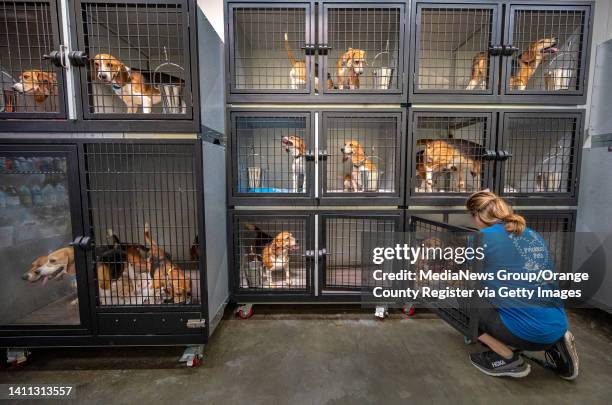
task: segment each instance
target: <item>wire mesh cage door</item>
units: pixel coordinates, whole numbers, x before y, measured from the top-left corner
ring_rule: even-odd
[[[522,198],[532,197],[528,202],[533,203],[535,197],[542,197],[542,202],[549,203],[553,199],[570,203],[575,200],[578,177],[579,160],[581,151],[582,113],[503,113],[503,129],[498,148],[507,159],[503,160],[499,166],[500,194],[507,197]]]
[[[477,248],[480,242],[479,234],[474,230],[412,215],[409,220],[410,242],[411,246],[423,247],[434,249],[448,247],[468,247]],[[455,298],[442,301],[431,299],[423,302],[429,308],[450,325],[465,336],[472,339],[477,336],[478,322],[478,313],[474,298]],[[459,265],[453,260],[444,260],[441,256],[427,259],[421,262],[417,262],[415,268],[418,271],[422,270],[437,273],[448,271],[455,273],[461,271],[467,271],[471,273],[481,272],[481,262],[477,260],[467,261]],[[457,281],[449,280],[436,280],[428,278],[417,278],[412,287],[418,290],[426,287],[436,290],[443,290],[447,288],[466,290],[478,288],[475,282],[462,279]]]
[[[151,311],[153,307],[171,311],[199,310],[206,298],[202,294],[201,285],[198,235],[200,210],[198,177],[199,161],[194,142],[168,143],[103,142],[84,144],[84,151],[86,192],[88,203],[89,233],[93,239],[92,270],[98,312],[107,312],[117,308],[127,308],[131,311]]]
[[[411,196],[422,198],[428,196],[432,197],[432,203],[442,203],[449,198],[464,198],[471,193],[481,189],[491,187],[492,161],[496,156],[493,146],[492,128],[494,128],[493,118],[490,113],[416,112],[412,113],[410,129],[413,141],[412,148],[412,169],[409,184]]]
[[[417,4],[414,16],[416,25],[413,59],[413,93],[456,94],[479,94],[488,95],[495,93],[497,86],[497,69],[499,61],[498,45],[500,41],[500,6],[496,4],[476,3],[467,5],[458,3],[433,4],[425,2]]]
[[[363,281],[366,276],[363,272],[369,263],[362,263],[363,257],[362,252],[365,247],[363,243],[365,237],[372,238],[380,239],[380,246],[390,245],[393,240],[395,232],[401,232],[402,214],[399,212],[383,214],[379,213],[356,214],[331,213],[321,215],[321,228],[319,238],[320,253],[319,258],[319,288],[323,295],[328,294],[336,294],[344,292],[359,292],[364,288]]]
[[[88,66],[81,69],[82,97],[84,116],[88,119],[188,120],[193,118],[192,68],[192,57],[190,53],[189,9],[187,0],[148,0],[136,2],[105,2],[98,0],[78,0],[76,5],[78,38],[80,46],[87,54],[89,59]]]
[[[34,0],[22,0],[18,1],[0,1],[0,64],[0,118],[65,118],[65,104],[63,80],[63,70],[55,66],[48,57],[52,51],[59,50],[61,39],[59,27],[58,6],[55,0],[38,1]]]
[[[319,149],[323,151],[324,158],[321,173],[322,197],[385,197],[398,199],[400,195],[400,180],[402,176],[402,152],[403,148],[402,113],[357,113],[323,112],[323,136],[319,141]]]
[[[405,24],[405,2],[379,2],[366,3],[344,2],[322,2],[322,18],[319,27],[320,44],[319,49],[319,62],[321,66],[318,80],[321,93],[346,94],[359,93],[401,94],[404,89],[403,70],[404,72]]]
[[[313,144],[311,131],[310,112],[286,112],[231,112],[232,135],[231,139],[233,196],[237,198],[251,197],[250,201],[257,203],[264,203],[278,198],[307,199],[313,195],[314,157],[312,150]]]
[[[518,94],[579,95],[584,93],[586,87],[587,61],[591,21],[590,6],[557,5],[553,6],[539,5],[511,5],[507,14],[507,23],[506,40],[509,44],[508,49],[512,52],[507,55],[504,65],[505,79],[504,89],[506,94]]]
[[[314,21],[311,14],[314,8],[312,2],[281,2],[241,3],[237,2],[228,4],[229,32],[229,68],[232,93],[278,93],[303,94],[311,92],[314,75]]]
[[[312,272],[314,256],[311,226],[311,216],[303,214],[276,214],[247,212],[249,213],[235,213],[232,221],[234,229],[233,235],[233,268],[232,272],[233,288],[235,294],[246,296],[261,297],[277,295],[309,295],[312,290]]]

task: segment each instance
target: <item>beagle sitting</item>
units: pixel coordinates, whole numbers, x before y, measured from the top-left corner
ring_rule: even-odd
[[[93,60],[95,78],[103,82],[111,84],[112,89],[114,94],[118,96],[126,104],[128,113],[136,113],[140,107],[143,113],[147,114],[152,112],[152,106],[160,103],[161,99],[160,90],[151,86],[146,83],[143,75],[139,72],[132,70],[112,55],[108,54],[96,54]]]
[[[284,231],[277,234],[272,241],[265,246],[262,252],[262,258],[263,266],[265,270],[264,274],[270,284],[272,277],[272,272],[277,271],[284,271],[285,277],[284,285],[291,286],[290,269],[289,263],[290,259],[289,255],[291,251],[295,251],[299,249],[299,247],[292,233]]]
[[[366,156],[363,148],[357,140],[352,140],[345,143],[341,150],[343,157],[343,163],[350,159],[352,164],[351,181],[351,185],[350,190],[358,192],[362,192],[366,190],[376,190],[378,187],[378,170],[375,164]],[[362,173],[366,173],[367,184],[363,184]],[[345,191],[347,188],[345,185]]]
[[[292,192],[306,192],[305,157],[306,150],[304,142],[302,138],[293,134],[292,136],[286,136],[282,138],[282,144],[286,152],[293,157],[293,161],[291,163],[292,185]]]
[[[58,94],[57,87],[58,89],[57,77],[55,73],[40,71],[42,70],[28,70],[23,72],[19,77],[19,81],[13,85],[13,89],[17,92],[23,94],[33,95],[34,100],[38,103],[43,103],[50,96],[57,96]]]
[[[360,81],[359,77],[363,74],[366,54],[365,50],[349,48],[345,53],[341,55],[337,61],[337,85],[339,89],[359,89],[360,85]]]

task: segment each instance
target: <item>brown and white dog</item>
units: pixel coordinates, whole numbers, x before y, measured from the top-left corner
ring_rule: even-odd
[[[351,179],[351,187],[353,191],[360,192],[378,188],[378,171],[377,167],[366,155],[363,148],[357,140],[350,140],[341,147],[341,151],[343,155],[343,162],[344,162],[350,159],[352,164]],[[363,184],[362,173],[367,173],[366,177],[368,183],[367,185]]]
[[[285,277],[284,285],[291,286],[292,283],[290,275],[290,252],[295,251],[299,249],[297,242],[292,233],[284,231],[277,234],[270,243],[269,243],[263,248],[262,255],[262,259],[265,275],[270,285],[272,278],[272,272],[277,271],[284,271]]]
[[[306,190],[305,158],[306,148],[305,144],[302,138],[296,135],[282,137],[281,141],[284,149],[293,159],[291,163],[292,185],[292,192],[305,192]]]
[[[33,95],[34,100],[39,103],[43,103],[50,96],[56,96],[58,93],[58,88],[57,77],[55,73],[38,70],[28,70],[23,72],[19,77],[19,81],[13,85],[13,88],[16,92],[29,95]]]
[[[423,181],[419,191],[433,192],[433,174],[448,171],[455,173],[457,179],[453,183],[452,191],[463,192],[467,191],[464,174],[468,172],[473,176],[475,184],[479,184],[480,178],[482,171],[482,157],[484,154],[484,148],[479,144],[463,139],[457,139],[451,138],[447,139],[423,139],[417,140],[416,145],[426,147],[423,151],[416,152],[416,169],[417,175]]]
[[[152,106],[160,103],[161,99],[160,90],[151,86],[146,83],[143,75],[139,72],[132,70],[112,55],[108,54],[96,54],[93,60],[93,73],[96,79],[111,85],[114,94],[116,95],[126,104],[128,113],[137,113],[140,107],[143,113],[147,114],[152,112]]]
[[[307,70],[305,62],[296,60],[290,48],[287,32],[284,35],[284,44],[288,58],[292,67],[290,71],[290,80],[292,89],[300,89],[298,88],[307,84]],[[315,92],[319,92],[319,67],[318,63],[315,63]],[[326,86],[328,90],[334,89],[334,85],[330,75],[328,72],[326,82]]]
[[[337,73],[337,85],[339,89],[360,89],[360,75],[362,75],[364,71],[366,53],[364,50],[358,49],[348,48],[348,50],[340,56],[336,63]]]
[[[65,247],[56,250],[46,255],[37,257],[32,263],[29,270],[22,275],[22,279],[34,283],[42,279],[42,285],[46,285],[49,280],[62,280],[65,276],[70,283],[72,288],[76,291],[76,269],[75,264],[74,251],[72,247]],[[73,305],[77,304],[78,298],[70,302]]]
[[[530,79],[544,59],[546,55],[557,53],[558,49],[556,48],[557,38],[544,38],[530,43],[528,50],[523,52],[512,60],[512,70],[509,84],[511,90],[525,90]],[[488,54],[485,52],[480,52],[474,56],[472,63],[471,78],[465,90],[486,89],[488,62]]]
[[[152,238],[149,225],[145,223],[145,231],[144,235],[146,243],[150,244],[151,254],[149,258],[149,266],[152,277],[152,288],[161,292],[167,300],[177,304],[180,303],[188,303],[192,295],[192,285],[191,278],[187,275],[185,271],[177,266],[170,260],[170,256],[158,245],[156,241]]]

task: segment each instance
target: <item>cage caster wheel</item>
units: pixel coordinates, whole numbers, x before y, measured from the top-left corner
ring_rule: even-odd
[[[476,343],[475,341],[470,338],[466,336],[464,336],[464,344],[467,345],[471,345]]]
[[[247,305],[243,305],[239,306],[236,312],[237,317],[241,319],[248,319],[252,317],[254,313],[253,305],[251,304],[245,304]]]
[[[203,356],[194,356],[190,361],[186,362],[186,366],[190,368],[197,368],[203,365],[204,361],[204,360]]]
[[[376,307],[375,312],[375,317],[379,320],[384,320],[388,315],[389,314],[387,308],[383,306],[378,306],[380,307]]]
[[[416,306],[412,304],[411,304],[403,307],[402,311],[403,315],[407,317],[411,317],[415,315],[416,310]]]

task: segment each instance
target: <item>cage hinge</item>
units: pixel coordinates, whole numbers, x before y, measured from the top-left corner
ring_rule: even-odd
[[[504,161],[512,157],[512,153],[508,151],[504,150],[499,150],[497,153],[497,160],[502,161]]]
[[[319,44],[318,46],[319,54],[322,55],[327,55],[328,53],[332,48],[329,44]]]
[[[311,150],[307,150],[304,155],[306,161],[314,161],[315,159],[315,153]]]
[[[307,56],[308,55],[314,55],[316,51],[317,47],[315,44],[304,44],[301,48]]]
[[[86,250],[90,249],[92,245],[91,238],[87,236],[77,236],[74,240],[73,242],[69,243],[70,246],[81,249]]]
[[[519,48],[511,45],[504,45],[502,51],[502,55],[507,56],[511,56],[515,53],[519,51]]]
[[[328,151],[325,149],[319,151],[319,160],[327,160],[327,158],[329,155]]]
[[[199,319],[188,319],[186,324],[187,328],[194,329],[200,328],[204,328],[206,325],[206,320],[201,318]]]
[[[495,150],[491,150],[487,149],[488,150],[485,150],[482,156],[482,159],[485,160],[493,160],[497,158],[497,153]]]
[[[502,55],[504,48],[503,46],[499,45],[489,46],[488,51],[489,55],[493,56],[497,56]]]

